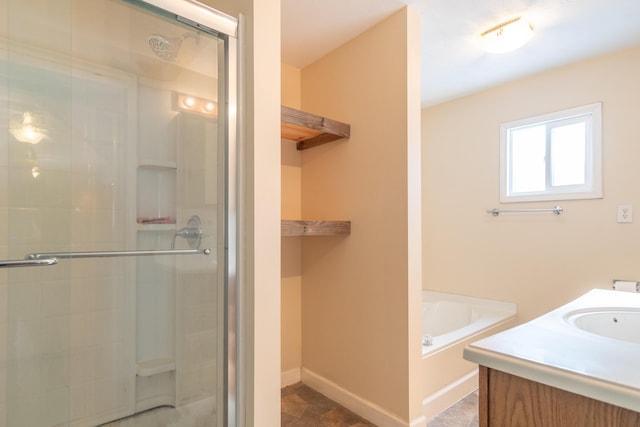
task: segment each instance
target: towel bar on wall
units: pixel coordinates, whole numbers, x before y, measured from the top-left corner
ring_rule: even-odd
[[[494,216],[497,216],[502,213],[527,213],[548,212],[552,212],[558,215],[563,214],[563,208],[559,206],[556,206],[552,208],[532,209],[508,210],[502,210],[495,208],[485,212]]]

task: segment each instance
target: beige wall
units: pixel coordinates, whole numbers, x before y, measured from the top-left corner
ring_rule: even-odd
[[[301,99],[301,69],[287,64],[281,64],[281,104],[293,108],[300,109]]]
[[[419,15],[411,9],[403,9],[315,63],[302,70],[302,106],[304,110],[351,124],[351,138],[306,150],[302,153],[302,214],[305,219],[347,219],[352,221],[352,234],[347,237],[303,238],[302,307],[302,357],[304,369],[377,406],[404,423],[421,416],[421,397],[413,380],[420,381],[420,334],[418,330],[420,306],[420,245],[408,237],[419,235],[419,215],[411,217],[410,205],[419,210],[419,178],[416,186],[409,186],[409,174],[418,176],[419,146]]]
[[[302,364],[301,353],[301,323],[302,241],[302,237],[283,237],[281,241],[282,248],[281,271],[282,278],[281,283],[281,349],[282,355],[281,366],[283,386],[296,382],[300,380],[300,368]],[[282,161],[281,176],[281,186],[282,190],[281,209],[283,219],[301,219],[301,155],[294,142],[283,140],[281,144]],[[301,100],[300,88],[301,69],[291,66],[282,63],[282,104],[290,107],[299,109]]]
[[[247,158],[248,162],[247,199],[248,267],[247,278],[249,286],[247,292],[249,311],[253,316],[248,324],[250,340],[247,356],[249,367],[249,376],[253,390],[248,403],[247,425],[276,427],[280,425],[280,234],[280,11],[280,0],[253,0],[253,31],[251,39],[253,63],[248,74],[253,90],[253,115],[247,125]]]
[[[247,393],[239,403],[246,409],[243,415],[247,425],[259,427],[266,426],[280,426],[280,144],[279,140],[280,100],[280,0],[205,0],[204,2],[234,16],[242,13],[245,18],[245,80],[240,82],[244,90],[244,103],[243,150],[246,157],[242,179],[245,190],[245,197],[238,201],[246,216],[239,219],[241,224],[244,262],[240,268],[240,276],[244,283],[245,292],[238,297],[247,306],[242,329],[244,338],[239,344],[240,359],[246,367]]]
[[[423,110],[423,253],[424,287],[433,290],[499,299],[518,303],[519,321],[526,321],[570,300],[594,287],[609,288],[613,278],[640,280],[640,216],[631,224],[616,224],[616,205],[631,204],[640,212],[640,180],[638,130],[640,83],[640,47],[541,74],[458,100]],[[601,101],[603,106],[603,199],[538,203],[499,204],[499,124],[504,122]],[[495,207],[504,208],[550,207],[560,204],[565,210],[564,215],[544,214],[515,214],[493,217],[484,211]]]

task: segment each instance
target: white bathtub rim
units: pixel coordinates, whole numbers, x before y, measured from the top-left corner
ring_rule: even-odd
[[[498,306],[505,307],[507,310],[516,309],[516,304],[508,301],[493,299],[476,297],[462,294],[458,294],[424,289],[422,289],[422,300],[424,301],[426,295],[437,295],[442,297],[446,300],[455,302],[474,303],[472,305],[497,307]]]
[[[492,329],[500,327],[513,321],[516,319],[516,314],[513,314],[508,317],[502,319],[494,323],[490,323],[480,329],[470,328],[474,324],[445,335],[460,335],[453,339],[452,339],[444,344],[435,344],[430,346],[422,345],[422,357],[423,359],[448,349],[463,341],[472,340]],[[475,330],[472,334],[467,334],[467,328]],[[434,337],[435,341],[438,337]]]
[[[433,345],[429,346],[423,345],[422,352],[423,357],[436,353],[452,346],[461,341],[487,331],[487,330],[516,318],[517,312],[517,304],[503,301],[480,298],[476,297],[433,291],[423,289],[422,294],[422,303],[433,300],[440,301],[448,301],[463,304],[477,309],[482,313],[480,318],[473,322],[463,327],[445,334],[433,336]],[[421,325],[423,334],[427,333],[424,324]]]

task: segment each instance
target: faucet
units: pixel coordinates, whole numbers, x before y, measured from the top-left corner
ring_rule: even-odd
[[[175,241],[176,237],[180,237],[186,239],[188,244],[190,248],[194,249],[198,249],[200,245],[203,233],[200,218],[196,215],[192,215],[188,221],[187,226],[177,230],[174,236],[172,241],[171,248],[174,249],[175,245]]]
[[[433,345],[433,336],[430,334],[424,334],[422,338],[422,344],[426,346],[430,346]]]

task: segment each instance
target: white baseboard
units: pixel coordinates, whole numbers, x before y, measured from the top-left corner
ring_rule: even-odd
[[[420,417],[416,419],[411,422],[410,427],[427,427],[427,421],[425,417],[423,416]]]
[[[335,383],[308,370],[303,368],[301,371],[301,381],[305,384],[342,405],[348,409],[376,425],[383,427],[407,427],[407,422],[388,412],[382,408],[344,389]],[[426,427],[426,418],[422,416],[410,422],[410,427]]]
[[[295,384],[301,381],[301,372],[300,368],[296,368],[285,372],[281,372],[281,388],[291,385]]]
[[[478,368],[460,378],[456,381],[443,388],[427,397],[423,401],[423,410],[425,418],[429,420],[441,412],[447,409],[458,401],[474,391],[478,388]]]

